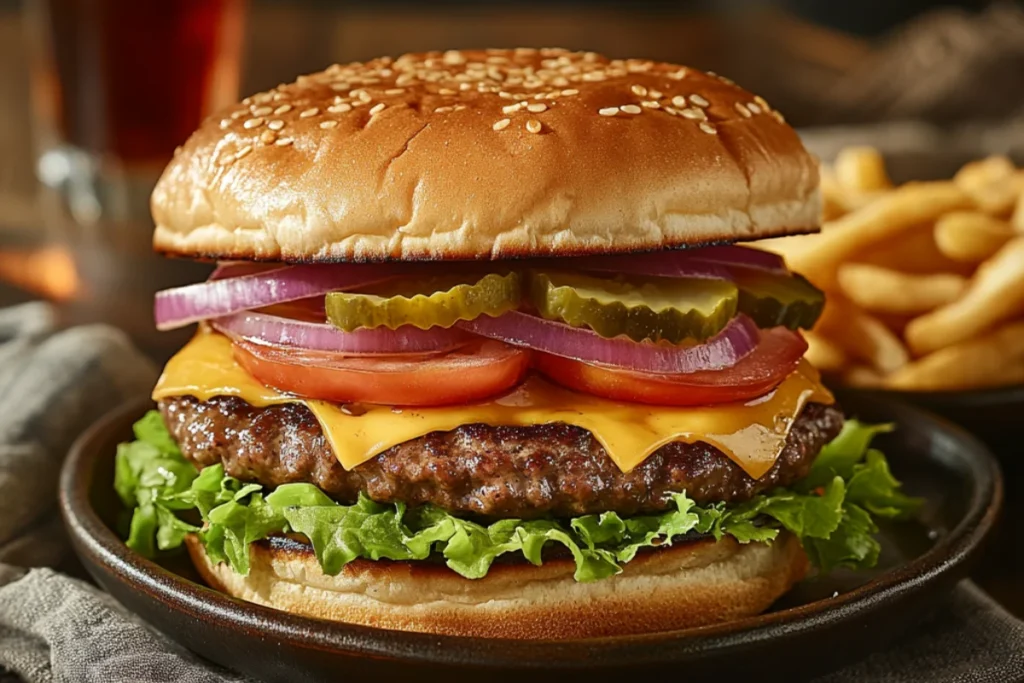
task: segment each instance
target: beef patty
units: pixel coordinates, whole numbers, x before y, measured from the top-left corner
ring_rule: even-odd
[[[697,502],[742,501],[773,487],[788,485],[804,477],[822,446],[838,434],[844,417],[837,407],[810,403],[792,425],[784,451],[770,471],[755,481],[717,449],[705,443],[670,443],[659,449],[631,472],[622,473],[589,431],[561,423],[524,427],[496,427],[480,424],[465,425],[448,432],[436,432],[402,443],[348,472],[339,464],[314,415],[301,403],[256,408],[235,397],[221,397],[202,402],[189,396],[160,400],[160,408],[171,433],[186,456],[200,468],[222,462],[227,474],[245,481],[255,481],[269,487],[294,482],[311,482],[341,503],[353,502],[361,490],[377,502],[432,503],[452,512],[496,518],[505,517],[571,516],[611,511],[627,515],[662,510],[670,505],[670,493],[684,491]]]

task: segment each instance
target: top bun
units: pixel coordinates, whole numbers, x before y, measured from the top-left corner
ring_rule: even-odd
[[[252,97],[206,121],[175,154],[152,196],[156,250],[194,258],[304,262],[495,258],[640,251],[804,233],[817,229],[820,210],[817,165],[792,128],[766,102],[723,78],[676,65],[642,60],[610,60],[597,54],[551,49],[516,49],[415,54],[333,67]]]

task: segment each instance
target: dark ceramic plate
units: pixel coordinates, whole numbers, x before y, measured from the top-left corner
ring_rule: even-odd
[[[918,392],[883,390],[859,390],[855,392],[876,398],[902,400],[939,415],[960,425],[986,442],[999,453],[999,447],[1019,438],[1020,417],[1024,414],[1024,385],[1007,387],[958,391]],[[851,394],[855,390],[845,390]]]
[[[83,435],[71,451],[61,478],[61,507],[76,549],[90,574],[119,601],[177,641],[206,658],[255,677],[273,681],[359,680],[462,680],[558,682],[586,675],[588,682],[659,673],[692,681],[712,678],[717,681],[769,671],[774,677],[823,671],[888,643],[925,615],[967,572],[969,563],[993,523],[1003,497],[999,468],[984,447],[960,429],[908,406],[843,395],[846,411],[871,421],[896,421],[900,428],[881,443],[910,492],[928,498],[918,520],[891,526],[883,530],[883,556],[878,569],[866,574],[838,573],[826,579],[806,581],[765,615],[713,627],[650,635],[570,641],[530,642],[411,634],[303,618],[240,601],[201,585],[181,555],[152,563],[126,548],[114,530],[120,509],[111,485],[115,444],[131,438],[130,424],[150,406],[142,401],[121,407]]]

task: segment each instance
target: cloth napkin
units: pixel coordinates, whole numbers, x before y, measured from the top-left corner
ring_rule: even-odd
[[[205,683],[244,681],[241,677],[200,660],[142,622],[97,588],[52,569],[69,551],[55,506],[59,465],[74,438],[111,407],[128,398],[149,392],[157,371],[118,331],[101,325],[56,331],[52,309],[40,303],[0,310],[0,681],[116,683],[162,681]],[[935,616],[892,646],[840,671],[819,678],[816,683],[1010,683],[1024,680],[1024,622],[1016,620],[971,582],[962,582]]]

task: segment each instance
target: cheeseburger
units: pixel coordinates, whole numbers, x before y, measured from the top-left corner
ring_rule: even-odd
[[[547,49],[436,52],[334,67],[253,96],[207,120],[176,153],[153,192],[154,248],[169,255],[219,263],[208,281],[158,293],[155,318],[163,330],[199,322],[195,338],[170,360],[152,395],[158,406],[135,425],[136,440],[119,448],[115,487],[132,514],[127,543],[147,556],[184,545],[207,583],[236,597],[300,614],[392,629],[484,637],[575,638],[679,629],[757,614],[810,572],[872,566],[878,557],[875,519],[911,509],[869,438],[881,429],[847,421],[805,359],[801,331],[815,324],[824,296],[774,255],[736,242],[817,231],[820,211],[817,164],[777,110],[727,79],[677,65]]]

